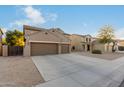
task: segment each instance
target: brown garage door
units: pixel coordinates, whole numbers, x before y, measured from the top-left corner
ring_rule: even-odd
[[[46,55],[53,54],[57,54],[58,50],[57,44],[45,43],[31,43],[31,54],[32,56],[41,55]]]
[[[61,47],[61,53],[69,53],[69,45],[67,44],[62,44]]]

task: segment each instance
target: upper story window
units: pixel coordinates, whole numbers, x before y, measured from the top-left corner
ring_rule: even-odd
[[[86,42],[88,42],[88,38],[86,38]]]
[[[89,38],[89,42],[91,42],[91,38]]]

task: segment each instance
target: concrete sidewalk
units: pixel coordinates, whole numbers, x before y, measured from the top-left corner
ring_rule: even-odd
[[[34,63],[42,75],[44,79],[47,82],[38,85],[36,86],[49,87],[116,87],[120,85],[124,78],[124,61],[123,63],[124,58],[122,58],[112,61],[110,61],[102,59],[95,58],[83,56],[76,54],[61,54],[61,55],[43,56],[36,56],[32,57]]]

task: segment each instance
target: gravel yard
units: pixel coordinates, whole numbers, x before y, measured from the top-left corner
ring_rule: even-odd
[[[97,54],[93,54],[89,52],[78,52],[78,54],[85,56],[93,57],[98,58],[109,60],[114,60],[121,57],[124,57],[124,53],[109,53]]]
[[[25,57],[17,56],[19,57],[12,56],[14,57],[0,57],[0,87],[20,87],[18,86],[23,87],[28,87],[36,85],[40,83],[44,82],[44,80],[37,69],[33,63],[31,58],[29,57]]]

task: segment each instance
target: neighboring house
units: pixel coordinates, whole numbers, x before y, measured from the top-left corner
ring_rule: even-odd
[[[124,52],[124,40],[121,40],[117,39],[116,41],[117,45],[116,43],[117,46],[116,47],[117,51],[122,51],[123,50]]]
[[[124,40],[117,40],[118,46],[124,46]]]
[[[112,41],[109,45],[108,47],[108,44],[103,44],[99,42],[98,38],[94,38],[94,40],[92,42],[92,49],[95,50],[101,50],[103,52],[112,52],[113,48],[114,48],[115,51],[119,51],[119,47],[124,47],[124,40],[114,39],[113,40],[115,44],[114,45]],[[107,50],[107,46],[108,48],[110,50]]]
[[[112,52],[112,44],[110,42],[109,47],[108,49],[110,50],[107,50],[107,44],[100,43],[98,39],[97,39],[93,41],[92,44],[92,50],[101,50],[103,52]]]
[[[71,51],[91,51],[92,49],[92,44],[91,41],[92,43],[92,39],[91,35],[85,35],[71,34],[73,35],[69,34],[65,34],[65,36],[69,38],[71,41]]]
[[[24,54],[24,56],[29,56],[42,55],[57,54],[66,53],[70,53],[70,40],[66,37],[63,35],[65,34],[63,30],[62,32],[62,30],[58,28],[54,28],[48,29],[40,28],[24,25],[23,29],[25,38]]]
[[[0,28],[0,56],[2,56],[2,41],[3,29]]]

